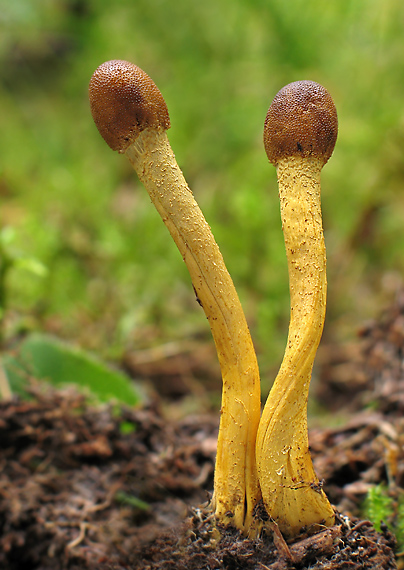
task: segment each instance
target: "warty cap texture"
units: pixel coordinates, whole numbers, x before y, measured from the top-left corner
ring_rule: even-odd
[[[312,81],[298,81],[287,85],[280,90],[275,97],[267,113],[264,129],[264,144],[270,162],[277,166],[279,159],[291,156],[299,156],[306,157],[313,156],[321,158],[326,163],[330,157],[334,148],[338,131],[338,121],[336,109],[331,96],[327,90],[319,84]]]
[[[143,130],[149,127],[165,130],[170,127],[170,121],[167,106],[161,93],[150,77],[141,69],[132,63],[121,60],[113,60],[104,63],[97,68],[92,77],[89,86],[89,96],[92,115],[95,123],[100,133],[109,146],[114,150],[124,152]]]

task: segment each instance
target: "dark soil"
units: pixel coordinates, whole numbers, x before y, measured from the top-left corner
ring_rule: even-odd
[[[327,360],[323,351],[321,365],[323,377],[321,399],[341,406],[348,401],[352,419],[341,428],[311,430],[310,440],[315,468],[327,494],[339,513],[335,526],[313,536],[304,535],[287,544],[275,528],[255,541],[246,540],[234,530],[215,526],[206,507],[212,487],[218,418],[210,415],[196,415],[180,421],[166,418],[157,404],[138,410],[111,406],[91,407],[83,396],[71,390],[55,391],[32,386],[32,401],[0,402],[0,568],[5,570],[114,569],[277,569],[395,569],[394,539],[387,529],[378,534],[369,522],[360,520],[360,507],[370,486],[382,482],[388,483],[392,491],[404,486],[403,420],[404,398],[403,348],[404,344],[404,302],[403,298],[377,322],[364,328],[355,347],[334,347]],[[361,411],[371,403],[372,410]]]
[[[154,541],[161,532],[184,521],[189,513],[189,505],[197,505],[207,500],[205,489],[212,488],[213,466],[215,450],[216,422],[202,418],[193,418],[178,424],[164,420],[159,412],[153,409],[134,410],[125,408],[118,413],[113,407],[91,408],[86,405],[84,397],[73,391],[55,392],[33,390],[34,400],[30,402],[16,401],[0,405],[1,474],[0,479],[0,568],[14,569],[29,568],[108,568],[124,559],[124,567],[134,564],[142,547]]]
[[[343,519],[336,525],[312,536],[301,536],[293,542],[286,543],[278,531],[254,541],[246,539],[234,530],[212,527],[210,521],[206,523],[194,516],[182,530],[181,534],[165,536],[148,549],[136,568],[169,570],[175,568],[181,570],[220,569],[232,570],[239,569],[248,570],[262,569],[281,570],[296,569],[327,570],[355,568],[386,570],[396,568],[393,550],[394,546],[394,538],[387,530],[383,533],[377,533],[368,521],[361,521],[352,525]]]
[[[370,322],[358,330],[358,342],[341,345],[331,344],[322,346],[319,354],[322,374],[317,397],[331,410],[335,411],[341,408],[352,413],[370,406],[390,416],[404,416],[404,292],[400,292],[393,306],[384,311],[378,320]]]

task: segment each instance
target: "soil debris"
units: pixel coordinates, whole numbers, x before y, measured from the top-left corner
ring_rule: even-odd
[[[28,568],[46,570],[73,569],[144,569],[163,570],[170,568],[252,569],[325,568],[376,568],[380,557],[384,560],[382,568],[395,568],[393,551],[394,539],[388,532],[379,535],[368,523],[348,528],[346,521],[313,537],[303,536],[296,542],[287,544],[274,532],[256,541],[247,540],[234,530],[214,526],[208,511],[197,506],[207,502],[207,490],[212,489],[217,419],[209,416],[194,416],[180,422],[165,419],[157,406],[136,410],[123,407],[118,412],[114,406],[91,407],[82,395],[72,390],[57,391],[32,388],[32,401],[15,401],[0,403],[0,567],[5,570]],[[312,434],[314,462],[318,473],[327,480],[324,487],[335,505],[355,517],[367,483],[379,482],[386,474],[386,456],[380,436],[391,436],[396,428],[378,417],[368,417],[340,430],[320,430]],[[401,456],[398,462],[399,481],[404,470]]]
[[[201,520],[200,510],[193,518],[188,521],[188,527],[184,527],[180,536],[172,534],[157,542],[143,552],[141,561],[134,568],[145,570],[199,570],[203,569],[218,570],[286,570],[301,569],[320,570],[371,569],[387,570],[397,568],[394,553],[395,539],[387,529],[381,534],[376,532],[369,521],[350,522],[346,517],[336,525],[311,536],[301,536],[287,544],[279,533],[274,532],[257,540],[250,540],[243,537],[236,530],[212,525],[211,516]]]
[[[404,293],[380,320],[362,329],[357,346],[336,347],[323,353],[322,397],[324,402],[344,402],[351,418],[343,427],[311,429],[309,438],[315,469],[323,487],[339,515],[336,525],[313,536],[303,535],[291,542],[285,542],[275,527],[255,541],[244,538],[235,529],[216,526],[206,506],[212,487],[219,415],[199,414],[179,421],[166,416],[157,402],[139,410],[112,405],[94,406],[73,389],[56,390],[32,385],[30,401],[14,399],[0,403],[0,569],[5,570],[122,570],[206,569],[211,570],[323,570],[367,568],[387,570],[398,566],[394,554],[395,540],[385,525],[378,534],[369,521],[360,520],[362,502],[371,486],[385,483],[392,495],[404,487],[404,375],[403,370],[404,326]]]
[[[139,548],[153,541],[163,530],[179,524],[188,516],[188,505],[206,502],[206,491],[213,486],[213,470],[217,425],[211,418],[193,417],[180,423],[168,422],[153,408],[137,410],[122,408],[118,413],[114,406],[93,407],[86,404],[84,396],[72,390],[59,391],[32,389],[33,401],[15,401],[0,403],[0,568],[14,570],[25,568],[55,569],[66,568],[99,568],[103,559],[108,560],[108,568],[119,560],[123,551],[126,561],[134,559]]]
[[[403,416],[404,411],[404,291],[401,290],[392,306],[388,307],[377,320],[369,322],[358,331],[358,342],[352,342],[341,345],[333,343],[321,347],[318,360],[321,371],[316,396],[329,409],[334,411],[342,408],[350,413],[369,408],[375,409],[385,414]]]

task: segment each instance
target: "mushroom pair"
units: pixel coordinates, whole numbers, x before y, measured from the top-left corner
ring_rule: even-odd
[[[279,92],[270,108],[265,122],[264,141],[269,160],[277,166],[282,220],[290,275],[291,319],[285,356],[261,417],[260,412],[260,382],[256,355],[243,311],[232,281],[215,240],[177,164],[166,134],[170,124],[169,114],[161,93],[147,74],[131,63],[117,60],[104,63],[94,73],[90,82],[89,92],[92,115],[100,133],[112,149],[126,154],[170,232],[187,265],[195,291],[208,319],[217,350],[223,380],[222,401],[212,507],[219,522],[233,525],[250,536],[256,535],[263,524],[255,515],[261,498],[269,516],[286,536],[298,534],[302,527],[334,524],[334,513],[314,472],[308,447],[307,424],[307,399],[313,361],[323,328],[326,290],[325,255],[320,206],[320,171],[332,153],[337,134],[337,116],[330,94],[318,84],[306,81],[290,84]]]

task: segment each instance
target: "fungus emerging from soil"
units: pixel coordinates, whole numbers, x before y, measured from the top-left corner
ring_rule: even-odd
[[[294,536],[304,527],[331,526],[334,522],[334,512],[314,471],[309,451],[307,425],[307,401],[313,363],[323,329],[326,301],[326,256],[322,225],[320,190],[320,172],[332,153],[337,138],[338,124],[336,109],[329,93],[319,84],[309,81],[299,81],[285,86],[275,97],[266,116],[264,131],[264,144],[269,159],[277,168],[282,224],[287,255],[291,304],[288,340],[281,367],[267,400],[259,426],[257,437],[257,467],[262,496],[265,508],[285,536]]]
[[[335,522],[334,512],[314,472],[308,445],[307,420],[307,399],[314,359],[324,325],[326,296],[326,260],[321,215],[320,192],[320,172],[332,153],[337,136],[338,124],[335,106],[329,93],[317,83],[302,81],[287,85],[276,96],[267,114],[264,132],[264,143],[269,160],[277,167],[282,222],[288,261],[291,303],[291,315],[287,345],[283,361],[260,420],[260,390],[257,360],[246,321],[234,286],[213,236],[177,164],[166,134],[171,122],[163,96],[147,74],[129,62],[116,60],[104,63],[92,74],[89,89],[91,111],[99,132],[111,148],[125,154],[143,183],[182,255],[187,265],[197,297],[207,316],[216,346],[223,379],[222,403],[212,507],[219,522],[233,525],[254,537],[262,524],[254,518],[254,510],[261,498],[271,521],[276,523],[285,536],[295,536],[304,528],[315,529],[322,525],[329,526]]]
[[[91,111],[99,132],[111,148],[125,154],[128,158],[171,234],[188,268],[197,297],[207,316],[215,343],[221,368],[223,383],[222,404],[212,504],[218,521],[229,523],[248,533],[253,526],[253,511],[260,497],[255,458],[255,443],[260,414],[260,386],[257,362],[248,327],[234,286],[213,236],[177,164],[166,134],[170,121],[166,104],[162,95],[148,75],[130,62],[116,60],[104,63],[95,71],[90,81],[89,92]]]

